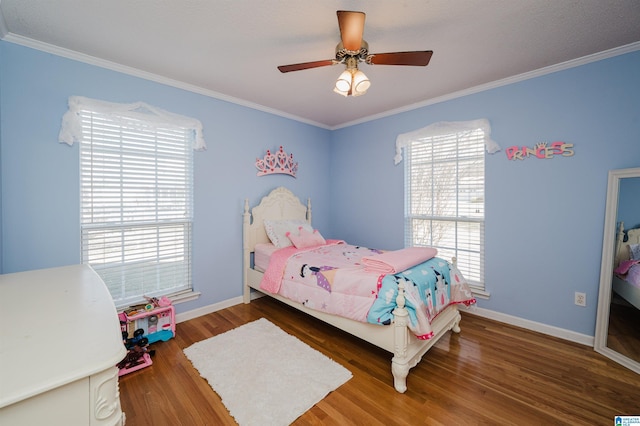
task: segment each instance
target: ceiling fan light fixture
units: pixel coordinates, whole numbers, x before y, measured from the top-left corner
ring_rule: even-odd
[[[337,15],[340,32],[340,40],[335,49],[335,59],[317,61],[278,66],[279,71],[283,73],[339,64],[345,64],[346,70],[340,74],[333,91],[343,96],[359,96],[365,94],[371,85],[370,81],[363,72],[358,70],[358,63],[362,62],[371,65],[427,66],[434,51],[411,51],[380,53],[370,53],[368,43],[363,39],[365,16],[365,12],[338,10]]]
[[[353,75],[352,86],[353,95],[356,96],[361,95],[366,93],[371,84],[367,76],[360,70],[356,70]]]
[[[344,92],[345,94],[349,92],[351,88],[352,82],[353,77],[351,71],[347,69],[341,73],[336,82],[335,87],[335,91],[341,94]]]
[[[347,96],[359,96],[365,94],[371,83],[364,73],[356,68],[348,68],[340,74],[334,88],[334,92],[346,97]]]
[[[345,97],[349,96],[350,92],[348,91],[342,91],[340,90],[336,87],[334,87],[333,91],[336,93],[341,95]]]

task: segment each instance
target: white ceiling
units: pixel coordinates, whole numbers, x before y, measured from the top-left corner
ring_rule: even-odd
[[[0,0],[0,30],[4,40],[34,47],[174,85],[332,129],[431,102],[558,64],[622,47],[622,51],[640,48],[640,0],[370,0],[366,1],[256,0]],[[282,74],[276,66],[333,58],[339,38],[336,10],[358,10],[366,13],[364,37],[372,53],[433,49],[434,54],[428,67],[383,66],[360,65],[373,84],[365,96],[345,98],[332,92],[332,87],[343,66],[339,65]]]

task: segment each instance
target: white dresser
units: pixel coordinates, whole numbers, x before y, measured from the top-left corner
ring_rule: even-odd
[[[124,416],[120,406],[117,363],[126,355],[115,306],[103,281],[88,265],[75,265],[64,267],[0,275],[0,425],[62,425],[67,426],[124,425]]]

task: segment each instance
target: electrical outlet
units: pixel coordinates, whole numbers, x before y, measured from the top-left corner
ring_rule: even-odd
[[[575,305],[586,307],[586,294],[582,292],[575,292]]]

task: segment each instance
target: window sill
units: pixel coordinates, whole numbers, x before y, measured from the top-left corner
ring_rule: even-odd
[[[166,296],[172,301],[173,305],[177,304],[192,301],[198,299],[202,293],[191,290],[184,291]]]
[[[480,299],[484,299],[488,300],[490,297],[490,293],[485,290],[481,289],[474,288],[472,287],[471,289],[472,293],[475,297]]]
[[[164,295],[169,299],[170,299],[173,305],[175,305],[195,300],[200,297],[201,293],[191,290],[185,290],[180,292]],[[117,305],[116,307],[119,313],[133,306],[142,305],[149,303],[145,300],[140,300],[137,304],[135,303],[127,305]]]

